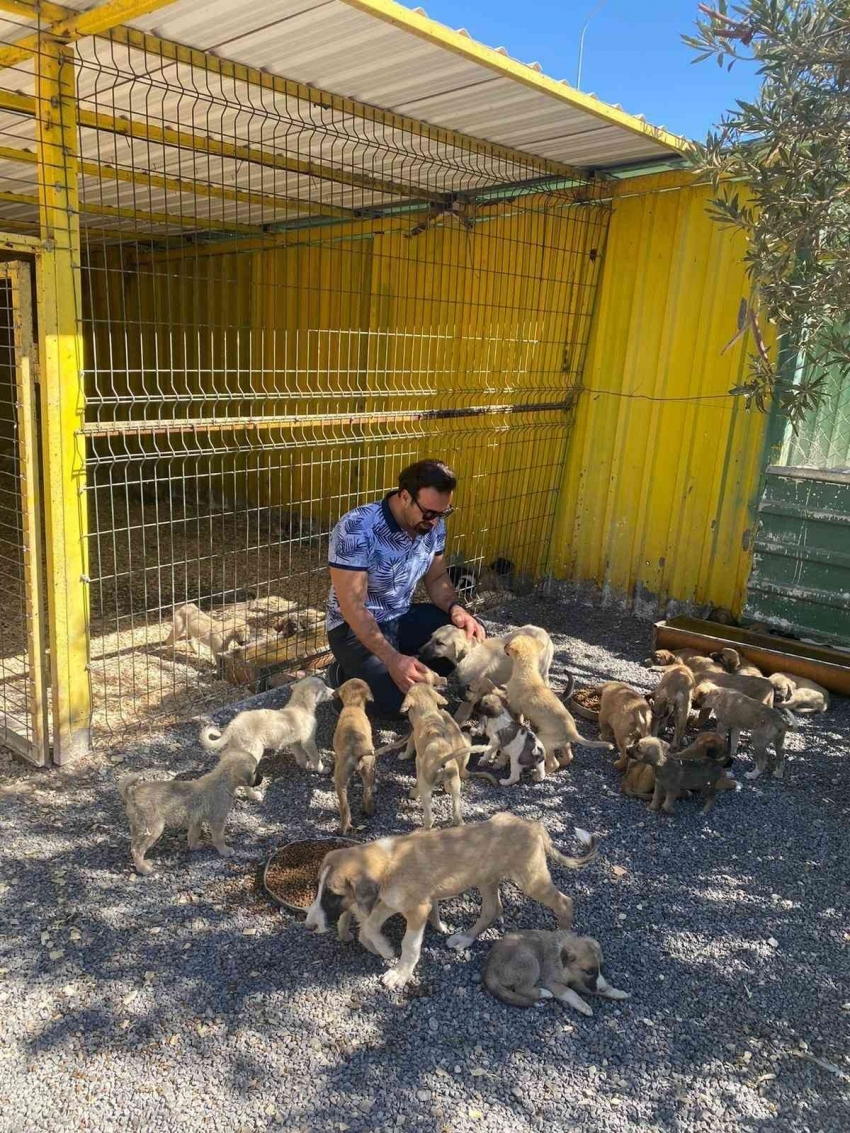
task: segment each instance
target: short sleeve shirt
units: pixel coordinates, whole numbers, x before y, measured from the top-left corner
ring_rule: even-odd
[[[365,605],[379,623],[399,618],[409,610],[416,587],[436,557],[444,552],[446,543],[445,525],[442,520],[425,534],[412,538],[398,525],[389,506],[392,493],[382,501],[359,507],[345,514],[331,532],[329,547],[329,565],[342,570],[365,571],[368,575],[368,591]],[[344,624],[335,591],[331,586],[328,602],[326,626],[329,631]]]

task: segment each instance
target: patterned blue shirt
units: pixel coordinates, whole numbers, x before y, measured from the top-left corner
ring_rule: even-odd
[[[368,590],[365,606],[379,623],[399,618],[410,609],[415,588],[430,567],[435,557],[444,552],[446,543],[445,525],[442,520],[426,534],[411,538],[398,524],[389,506],[390,493],[383,501],[362,506],[344,514],[331,533],[329,544],[329,566],[345,570],[366,571],[368,575]],[[335,592],[331,586],[325,627],[329,630],[344,624]]]

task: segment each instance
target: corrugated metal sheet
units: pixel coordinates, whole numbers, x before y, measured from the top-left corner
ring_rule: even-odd
[[[682,187],[665,193],[677,180],[668,175],[623,184],[611,223],[593,337],[568,458],[551,566],[558,578],[592,582],[653,612],[674,603],[686,606],[712,603],[740,610],[750,565],[756,497],[765,455],[766,419],[727,394],[741,375],[747,345],[744,341],[721,356],[721,350],[733,333],[739,302],[748,292],[742,241],[711,222],[704,211],[709,192],[705,187]]]
[[[747,616],[806,637],[812,635],[842,644],[850,644],[850,476],[787,468],[769,468],[759,509],[759,527],[746,607]]]

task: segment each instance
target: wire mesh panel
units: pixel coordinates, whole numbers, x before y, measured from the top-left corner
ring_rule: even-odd
[[[90,668],[95,727],[108,730],[165,716],[184,716],[286,666],[297,666],[323,653],[328,534],[343,511],[390,491],[402,466],[427,454],[451,463],[460,479],[448,548],[469,601],[480,603],[532,586],[548,569],[549,542],[575,396],[581,377],[608,223],[608,186],[576,170],[123,30],[77,44],[77,153],[73,158],[81,236],[82,285],[79,319],[84,361]]]
[[[0,708],[3,729],[0,740],[39,766],[48,761],[49,741],[44,694],[44,652],[41,639],[43,614],[41,582],[42,568],[33,372],[33,335],[30,268],[25,263],[0,262],[0,600],[2,627],[0,654]]]
[[[819,375],[823,378],[821,402],[806,417],[796,430],[788,427],[779,462],[781,466],[810,468],[824,471],[850,473],[850,374],[844,373],[837,366]]]

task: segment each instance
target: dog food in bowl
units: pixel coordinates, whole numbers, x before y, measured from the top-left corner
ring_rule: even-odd
[[[573,692],[569,706],[575,714],[592,721],[598,721],[601,693],[598,688],[587,687],[577,689]]]
[[[275,851],[267,862],[263,876],[264,888],[273,902],[296,911],[305,911],[312,903],[318,891],[318,876],[321,863],[326,854],[333,850],[356,844],[353,840],[328,838],[306,840],[289,843]]]

